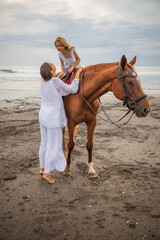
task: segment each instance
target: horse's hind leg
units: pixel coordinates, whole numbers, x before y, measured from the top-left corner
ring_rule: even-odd
[[[65,141],[65,126],[63,129],[63,141],[62,146],[65,157],[67,157],[67,149]]]
[[[97,175],[93,167],[92,155],[93,143],[93,135],[96,124],[96,118],[95,118],[90,121],[86,122],[87,126],[87,136],[88,140],[86,144],[86,145],[88,152],[88,166],[89,168],[88,177],[93,178],[97,177]]]
[[[74,142],[74,138],[73,140],[74,136],[75,124],[73,121],[69,121],[69,119],[67,124],[68,126],[68,138],[69,136],[68,145],[68,149],[67,160],[66,160],[67,162],[66,167],[64,171],[64,174],[71,174],[71,170],[70,166],[71,162],[71,153],[74,147],[75,143]]]

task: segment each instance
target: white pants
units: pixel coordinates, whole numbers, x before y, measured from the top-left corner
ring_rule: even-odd
[[[44,173],[48,173],[53,170],[55,169],[58,171],[64,171],[66,164],[66,159],[63,152],[62,145],[63,137],[62,128],[47,128],[40,124],[41,139],[41,143],[39,151],[40,168],[45,168]]]

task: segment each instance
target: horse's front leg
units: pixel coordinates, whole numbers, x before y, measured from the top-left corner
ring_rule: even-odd
[[[88,140],[86,144],[86,145],[88,152],[88,168],[89,166],[88,177],[91,178],[96,178],[97,176],[96,172],[93,167],[92,155],[93,143],[93,135],[96,124],[97,119],[95,118],[97,117],[94,118],[90,121],[86,122],[87,126],[87,136]]]
[[[69,136],[68,143],[68,149],[67,160],[66,160],[67,162],[66,167],[64,171],[64,174],[69,175],[67,174],[71,174],[71,170],[70,166],[71,162],[71,153],[74,147],[75,143],[74,142],[74,138],[73,140],[74,136],[75,124],[73,121],[68,120],[67,124],[68,126],[68,138]]]

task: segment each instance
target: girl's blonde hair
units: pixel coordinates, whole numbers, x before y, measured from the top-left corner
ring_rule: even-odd
[[[56,38],[55,42],[55,46],[56,46],[56,42],[60,42],[65,48],[69,50],[75,48],[75,46],[70,45],[66,40],[66,39],[60,36]]]

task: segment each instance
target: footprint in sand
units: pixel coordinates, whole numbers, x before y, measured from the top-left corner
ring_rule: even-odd
[[[3,181],[9,181],[14,180],[18,177],[15,175],[9,175],[5,177],[4,176]]]
[[[86,175],[88,172],[88,168],[86,164],[82,162],[78,162],[77,161],[76,166],[81,173],[82,175]]]
[[[135,205],[134,205],[130,203],[126,202],[124,206],[125,210],[128,212],[133,210],[137,207],[139,206]]]
[[[98,225],[98,228],[105,228],[105,211],[100,211],[96,213],[95,217],[96,219],[95,224]]]

